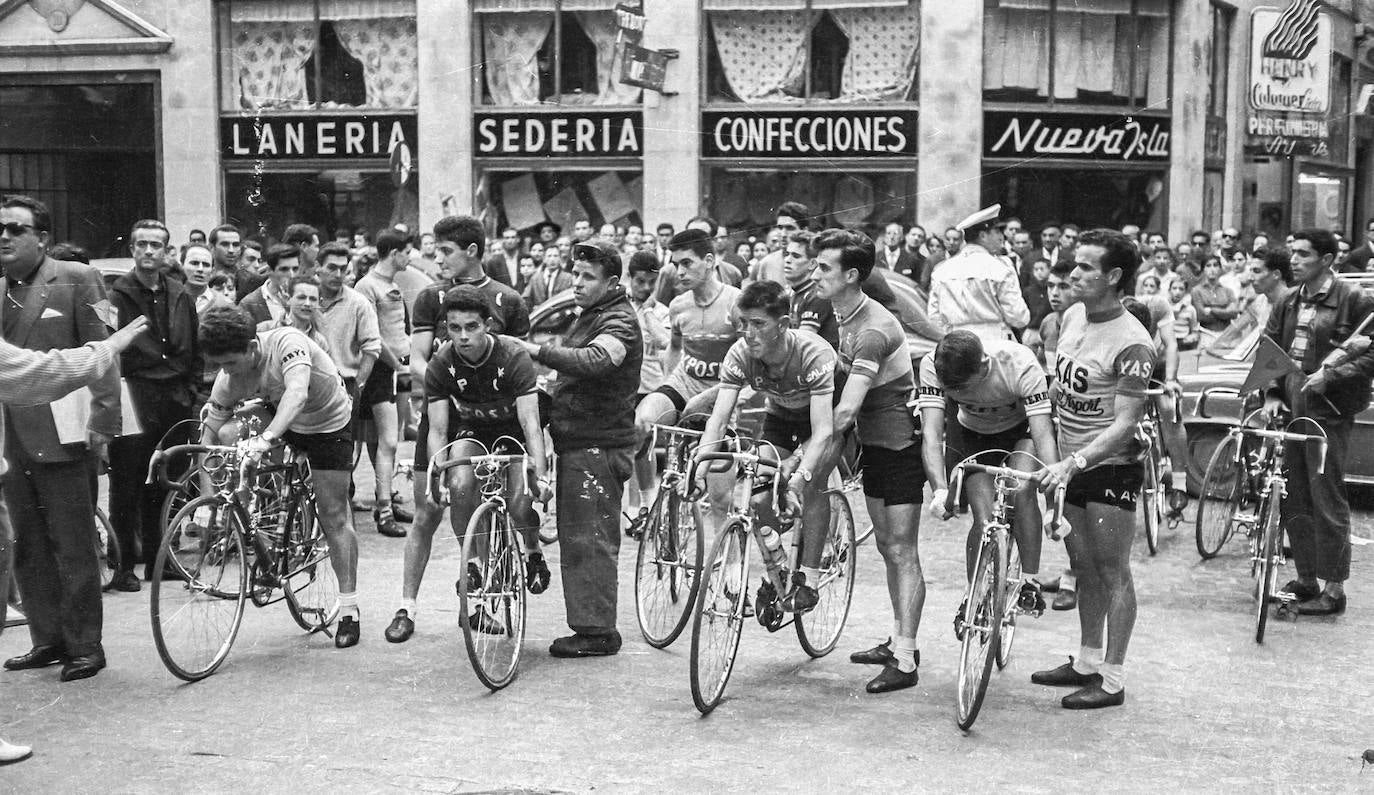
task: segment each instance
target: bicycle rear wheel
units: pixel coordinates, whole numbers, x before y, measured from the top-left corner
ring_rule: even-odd
[[[694,704],[703,715],[708,714],[719,704],[732,671],[742,630],[748,583],[748,537],[742,523],[735,521],[727,525],[715,541],[701,571],[691,643],[690,682]]]
[[[1149,554],[1153,556],[1158,553],[1160,529],[1165,519],[1165,497],[1164,488],[1160,481],[1160,464],[1156,455],[1158,440],[1152,439],[1150,448],[1144,462],[1144,479],[1141,494],[1141,501],[1144,514],[1144,534]]]
[[[1004,562],[1002,567],[1005,574],[1002,601],[1002,622],[995,657],[997,670],[1003,670],[1010,662],[1017,621],[1022,568],[1019,557],[1019,548],[1014,536],[1007,533],[1001,536],[1006,542],[1002,547]]]
[[[1278,586],[1278,559],[1281,554],[1282,534],[1277,501],[1271,495],[1271,499],[1264,500],[1262,511],[1259,517],[1259,533],[1257,533],[1257,551],[1259,558],[1254,570],[1259,578],[1256,584],[1256,632],[1255,639],[1257,644],[1263,643],[1271,603],[1274,599]]]
[[[484,502],[474,513],[464,533],[459,583],[461,622],[466,650],[474,672],[483,685],[494,691],[509,685],[516,676],[525,633],[526,591],[524,562],[519,535],[514,532],[504,506],[494,502]],[[482,578],[480,583],[470,582],[467,562],[477,559]],[[485,556],[478,557],[479,536],[485,537],[487,550]]]
[[[162,661],[171,673],[185,681],[197,681],[210,675],[225,661],[241,624],[246,599],[247,569],[240,512],[215,497],[202,497],[188,503],[171,521],[158,551],[151,584],[150,611],[154,641]]]
[[[302,629],[312,633],[325,630],[335,622],[339,613],[339,584],[331,560],[328,543],[320,524],[317,508],[313,500],[305,495],[298,495],[287,521],[286,531],[286,575],[284,579],[284,590],[291,616]]]
[[[848,501],[842,492],[830,492],[830,527],[825,539],[819,568],[821,577],[817,588],[819,600],[816,607],[801,616],[794,622],[799,641],[804,651],[813,658],[822,657],[832,651],[841,636],[850,607],[854,582],[857,542],[854,532],[854,520]],[[799,526],[794,532],[802,531]]]
[[[959,664],[956,711],[957,724],[963,730],[968,730],[974,723],[982,706],[995,658],[994,651],[1000,643],[1002,589],[998,586],[1006,579],[1002,564],[1004,554],[996,534],[990,534],[980,547],[971,584],[967,592],[963,616],[963,634]]]
[[[95,547],[102,591],[109,587],[119,569],[121,561],[121,552],[118,539],[104,510],[96,507],[95,514],[95,522],[96,536]]]
[[[1195,529],[1196,548],[1204,561],[1215,557],[1239,525],[1248,521],[1242,512],[1251,501],[1247,494],[1245,465],[1235,461],[1239,439],[1229,435],[1215,448],[1199,490]]]
[[[636,613],[641,632],[647,643],[656,648],[665,648],[677,639],[687,624],[695,601],[704,542],[693,506],[674,490],[661,490],[638,544],[635,579]]]

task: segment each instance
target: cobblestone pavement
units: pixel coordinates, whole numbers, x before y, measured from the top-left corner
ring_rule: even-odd
[[[871,540],[862,547],[851,618],[836,653],[809,661],[789,629],[771,636],[755,623],[747,624],[726,700],[710,717],[700,718],[690,702],[687,636],[663,652],[646,646],[635,631],[632,584],[633,546],[621,547],[621,655],[607,659],[564,661],[547,657],[548,642],[565,631],[557,573],[551,591],[533,599],[521,676],[507,690],[491,695],[475,680],[464,655],[453,588],[459,547],[443,529],[423,592],[417,633],[408,644],[391,645],[381,635],[398,601],[402,541],[379,537],[360,512],[363,641],[355,650],[336,651],[328,638],[302,636],[282,605],[252,609],[227,664],[207,681],[185,686],[163,669],[150,636],[147,591],[107,597],[105,638],[110,667],[95,679],[59,685],[56,669],[1,674],[0,737],[36,746],[33,759],[0,770],[0,792],[225,792],[267,787],[282,791],[373,792],[879,790],[972,790],[994,784],[1012,791],[1185,791],[1292,790],[1371,791],[1374,769],[1361,773],[1360,753],[1374,744],[1374,680],[1368,660],[1374,650],[1371,546],[1356,546],[1348,614],[1340,618],[1272,622],[1265,645],[1255,645],[1250,583],[1239,545],[1217,560],[1199,563],[1189,525],[1167,534],[1159,557],[1149,558],[1140,542],[1135,559],[1140,611],[1129,659],[1126,706],[1094,713],[1069,713],[1058,706],[1061,691],[1031,685],[1028,674],[1076,651],[1077,623],[1073,613],[1053,613],[1021,625],[1011,666],[995,677],[974,731],[963,735],[952,721],[957,650],[950,623],[962,589],[964,520],[923,520],[922,547],[930,592],[920,638],[923,661],[918,687],[878,697],[865,694],[862,686],[876,670],[850,665],[846,653],[886,638],[890,625],[881,564]],[[27,633],[20,627],[0,635],[0,657],[27,650]],[[1044,571],[1051,576],[1063,563],[1062,546],[1047,544]],[[1356,533],[1374,538],[1374,516],[1361,509]],[[556,573],[557,546],[548,549]]]

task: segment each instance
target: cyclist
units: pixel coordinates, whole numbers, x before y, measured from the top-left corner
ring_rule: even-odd
[[[1058,459],[1046,379],[1033,351],[1017,342],[992,339],[982,340],[970,330],[952,330],[921,363],[918,405],[922,416],[924,461],[933,492],[931,513],[947,519],[948,483],[945,471],[944,430],[947,422],[945,408],[947,396],[959,409],[955,420],[962,428],[963,449],[959,453],[960,460],[978,454],[980,463],[1027,469],[1029,461],[1015,452],[1034,453],[1042,462],[1055,463]],[[1036,615],[1045,608],[1038,576],[1041,549],[1040,514],[1033,486],[1027,486],[1016,494],[1013,533],[1017,541],[1022,571],[1019,607]],[[965,481],[974,520],[966,543],[966,570],[970,580],[983,528],[990,519],[993,496],[991,479],[986,473],[970,474]],[[980,454],[998,449],[1014,453],[994,460]]]
[[[862,453],[863,489],[878,548],[887,566],[887,585],[895,616],[891,641],[851,655],[851,662],[884,664],[883,670],[865,686],[868,693],[878,693],[914,686],[918,682],[916,638],[925,598],[925,585],[918,552],[919,509],[925,480],[914,420],[906,405],[914,389],[913,370],[903,328],[897,319],[861,289],[875,267],[875,246],[869,238],[852,230],[828,229],[815,238],[817,294],[831,302],[839,322],[839,370],[847,379],[834,415],[836,437],[855,428]]]
[[[830,302],[818,296],[812,274],[814,267],[810,249],[814,234],[804,231],[792,233],[788,238],[783,257],[783,272],[791,292],[791,315],[793,326],[798,329],[812,332],[819,335],[834,349],[839,345],[838,324]]]
[[[780,283],[759,280],[744,288],[736,305],[745,335],[731,346],[721,366],[721,378],[712,412],[701,440],[700,450],[716,450],[714,443],[723,438],[741,391],[747,387],[765,394],[768,402],[760,440],[773,444],[781,463],[780,477],[786,481],[790,504],[801,506],[802,558],[793,577],[794,590],[783,597],[782,606],[785,611],[804,613],[818,604],[819,568],[829,521],[828,500],[823,493],[829,475],[835,352],[817,334],[791,329],[789,296]],[[767,491],[755,497],[755,507],[763,525],[779,526]]]
[[[722,282],[718,273],[711,237],[701,229],[688,229],[673,236],[668,245],[679,283],[685,290],[668,304],[672,338],[663,365],[668,376],[662,385],[638,403],[635,419],[642,459],[650,453],[645,448],[654,423],[675,423],[690,401],[720,381],[720,366],[727,352],[738,338],[736,307],[740,294],[739,288]],[[651,506],[657,497],[656,468],[651,457],[636,470],[643,506]],[[714,525],[718,526],[724,515],[724,500],[713,498],[711,512]],[[647,508],[643,508],[634,522],[641,523],[647,518]]]
[[[357,540],[351,521],[347,492],[353,462],[350,426],[352,403],[346,387],[328,353],[297,328],[281,327],[258,333],[250,316],[236,307],[211,308],[200,321],[199,340],[207,365],[220,370],[213,387],[204,424],[202,444],[216,444],[220,428],[232,418],[235,405],[256,396],[275,406],[275,414],[260,434],[249,442],[251,451],[261,455],[280,442],[286,442],[309,461],[321,526],[329,545],[330,557],[339,585],[340,622],[335,636],[336,648],[355,646],[360,635],[356,588]]]
[[[1067,484],[1065,513],[1074,531],[1065,539],[1077,577],[1081,640],[1079,657],[1056,668],[1033,673],[1032,682],[1044,685],[1081,687],[1061,701],[1067,709],[1093,709],[1124,704],[1124,661],[1136,617],[1136,600],[1130,564],[1136,509],[1144,472],[1133,439],[1144,405],[1144,393],[1153,372],[1154,349],[1148,334],[1121,304],[1123,286],[1132,284],[1139,259],[1133,242],[1117,231],[1098,229],[1083,233],[1074,254],[1073,290],[1080,302],[1065,311],[1056,354],[1055,381],[1050,392],[1060,418],[1058,441],[1062,459],[1039,470],[1035,477],[1044,492]]]
[[[463,457],[492,452],[514,452],[509,440],[524,444],[542,496],[547,499],[548,480],[534,364],[529,354],[511,339],[490,332],[491,306],[482,292],[473,286],[459,286],[445,293],[443,309],[449,342],[444,343],[429,362],[425,382],[430,450],[444,447],[446,437],[472,441],[454,445],[452,457]],[[392,643],[405,642],[413,633],[418,591],[430,556],[432,539],[437,523],[426,523],[407,534],[401,606],[384,635]],[[552,575],[539,549],[538,530],[539,518],[525,489],[515,488],[510,496],[510,512],[516,527],[524,534],[528,588],[535,594],[544,592]],[[450,522],[456,533],[465,528],[480,499],[472,466],[451,470],[453,502]],[[471,581],[481,582],[480,563],[467,561]],[[467,619],[475,630],[485,625],[480,608]]]

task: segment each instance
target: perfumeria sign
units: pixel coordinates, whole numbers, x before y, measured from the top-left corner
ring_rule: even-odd
[[[1332,47],[1332,28],[1330,19],[1320,13],[1317,0],[1297,0],[1285,10],[1257,9],[1252,14],[1251,65],[1249,104],[1253,110],[1308,113],[1324,113],[1329,109]]]

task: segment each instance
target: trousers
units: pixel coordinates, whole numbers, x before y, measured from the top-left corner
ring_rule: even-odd
[[[117,437],[109,445],[110,470],[109,517],[121,549],[121,571],[131,572],[140,560],[150,572],[155,561],[162,531],[158,521],[165,492],[159,485],[146,483],[148,464],[156,445],[174,424],[192,416],[192,407],[185,402],[190,390],[129,379],[131,396],[139,403],[138,412],[143,433]],[[174,444],[190,442],[188,428],[186,436],[173,440]]]
[[[633,471],[633,447],[560,450],[557,460],[557,484],[556,501],[563,587],[568,626],[576,633],[591,635],[607,635],[616,628],[618,556],[619,552],[621,504],[624,486]]]
[[[1350,511],[1344,480],[1344,471],[1354,419],[1346,417],[1321,420],[1328,443],[1324,472],[1320,473],[1319,446],[1288,443],[1285,448],[1285,462],[1288,472],[1287,494],[1282,504],[1281,518],[1288,535],[1296,572],[1300,578],[1316,577],[1326,581],[1343,582],[1349,578],[1351,560]],[[1298,432],[1311,433],[1310,429],[1297,428]]]

